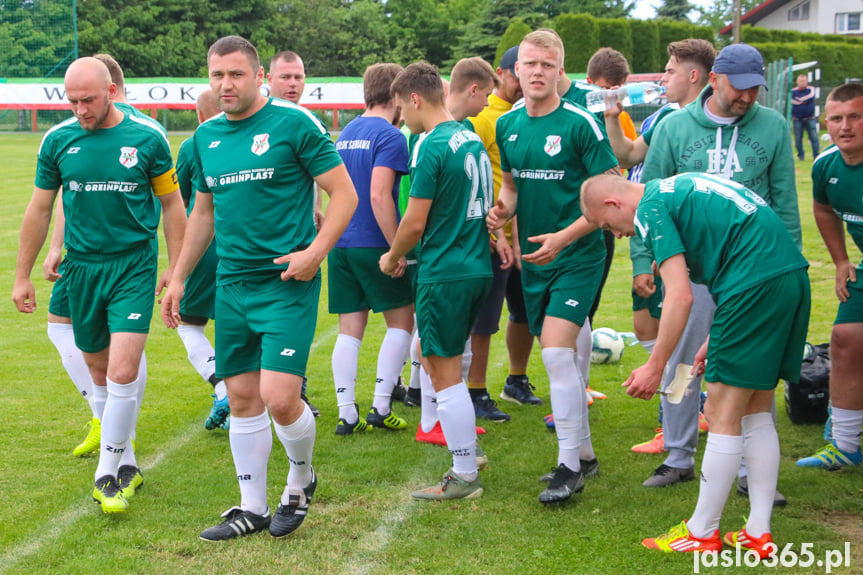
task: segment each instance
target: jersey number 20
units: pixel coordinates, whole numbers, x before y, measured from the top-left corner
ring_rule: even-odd
[[[484,150],[480,154],[478,163],[475,155],[471,152],[465,155],[465,171],[471,183],[471,191],[467,209],[466,220],[485,218],[488,211],[493,201],[493,181],[492,164],[487,154]]]

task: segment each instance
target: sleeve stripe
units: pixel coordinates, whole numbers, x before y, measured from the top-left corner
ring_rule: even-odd
[[[587,120],[593,130],[598,141],[603,141],[604,136],[595,119],[591,114],[575,105],[565,102],[564,103],[564,108],[581,116]]]
[[[169,143],[167,136],[162,130],[158,128],[156,123],[154,121],[139,117],[133,114],[127,114],[127,117],[132,121],[139,124],[147,127],[153,130],[159,134],[163,138],[166,143]]]

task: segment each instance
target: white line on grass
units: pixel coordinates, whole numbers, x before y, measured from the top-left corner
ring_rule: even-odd
[[[75,503],[50,523],[50,527],[45,531],[40,531],[39,534],[18,544],[6,554],[0,555],[0,574],[8,572],[14,568],[17,563],[35,553],[44,545],[52,542],[72,526],[78,520],[93,513],[93,505]],[[140,466],[143,471],[149,471],[161,463],[163,459],[185,445],[191,438],[199,433],[200,423],[196,421],[191,424],[178,436],[168,443],[169,447],[147,458]]]

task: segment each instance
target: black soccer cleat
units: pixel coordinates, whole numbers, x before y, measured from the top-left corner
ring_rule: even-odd
[[[269,525],[269,531],[272,537],[277,538],[285,537],[300,527],[306,516],[317,485],[317,477],[312,467],[312,479],[308,486],[301,489],[289,488],[289,501],[287,505],[280,503]]]

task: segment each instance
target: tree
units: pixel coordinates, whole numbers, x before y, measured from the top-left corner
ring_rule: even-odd
[[[717,31],[733,21],[733,16],[734,0],[714,0],[711,5],[705,8],[698,8],[699,15],[697,22],[699,25],[708,26]],[[741,0],[741,15],[753,8],[762,2],[762,0]]]
[[[0,2],[0,77],[56,76],[62,77],[68,64],[74,56],[75,44],[72,11],[68,1],[60,0],[22,0],[14,1],[9,0]]]
[[[663,0],[662,4],[656,11],[657,17],[667,19],[679,21],[689,21],[688,14],[695,9],[692,3],[687,0]]]

